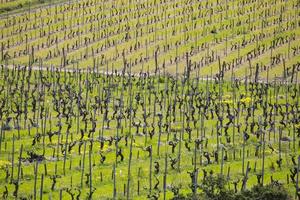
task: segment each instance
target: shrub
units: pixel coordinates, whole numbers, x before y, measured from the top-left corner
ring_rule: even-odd
[[[252,199],[259,200],[290,200],[291,198],[288,193],[286,189],[280,184],[268,184],[270,185],[263,186],[259,185],[255,185],[251,190],[250,194],[251,194]]]
[[[191,194],[186,196],[180,195],[172,200],[292,200],[287,190],[283,186],[283,185],[277,182],[272,183],[265,186],[257,185],[253,186],[251,190],[247,190],[235,193],[231,190],[227,189],[226,186],[228,183],[224,177],[220,176],[214,177],[216,176],[209,175],[202,183],[199,187],[200,187],[203,193],[195,195]]]

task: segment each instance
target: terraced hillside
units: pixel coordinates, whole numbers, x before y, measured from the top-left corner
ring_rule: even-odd
[[[91,68],[97,67],[102,70],[111,69],[121,70],[124,65],[131,67],[133,72],[146,71],[157,73],[165,71],[171,74],[189,72],[202,76],[213,76],[222,74],[228,79],[233,76],[242,78],[246,76],[252,79],[258,74],[258,78],[266,79],[268,70],[270,78],[286,75],[291,76],[292,72],[299,71],[299,55],[300,51],[299,38],[299,1],[295,0],[236,0],[200,1],[192,0],[160,1],[156,0],[120,1],[81,0],[83,1],[68,1],[62,4],[55,4],[34,9],[29,8],[19,14],[11,15],[3,15],[0,22],[1,32],[0,37],[2,63],[40,66],[44,66]]]

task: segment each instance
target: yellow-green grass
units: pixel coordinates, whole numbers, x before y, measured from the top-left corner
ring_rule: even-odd
[[[100,68],[106,69],[107,64],[111,68],[120,70],[124,66],[122,53],[124,50],[127,63],[133,64],[132,70],[137,73],[142,69],[149,69],[152,73],[155,69],[154,51],[159,48],[158,57],[158,66],[161,72],[164,71],[162,67],[165,62],[166,71],[175,74],[177,65],[179,74],[183,72],[186,65],[185,55],[193,48],[197,49],[205,43],[206,47],[201,51],[194,51],[193,55],[188,58],[193,62],[199,63],[202,58],[209,55],[214,51],[215,55],[220,57],[221,62],[228,62],[237,57],[238,49],[231,51],[231,44],[240,44],[243,38],[248,39],[259,36],[262,32],[266,34],[266,38],[259,40],[240,48],[239,53],[241,57],[259,45],[266,44],[267,50],[264,55],[270,54],[269,44],[275,37],[295,34],[295,40],[290,42],[290,48],[298,45],[299,31],[297,12],[294,8],[296,1],[278,2],[271,1],[257,2],[252,2],[243,6],[237,1],[227,1],[228,10],[224,7],[226,2],[221,1],[219,5],[212,1],[208,1],[208,7],[202,2],[189,2],[182,0],[180,1],[168,1],[160,3],[154,1],[140,2],[134,2],[122,5],[120,1],[110,1],[104,4],[99,1],[93,1],[91,5],[87,6],[85,15],[79,8],[85,1],[69,3],[75,9],[71,10],[68,3],[61,6],[46,7],[38,10],[33,10],[30,14],[25,12],[23,16],[15,16],[16,20],[28,17],[30,21],[26,20],[2,29],[3,37],[0,41],[4,43],[6,51],[11,57],[16,52],[29,50],[28,54],[9,59],[7,63],[15,63],[23,65],[28,65],[32,45],[34,49],[34,57],[36,61],[31,65],[39,65],[39,59],[43,60],[43,66],[60,66],[62,62],[62,49],[65,49],[66,58],[69,62],[66,67],[77,65],[81,68],[93,67],[96,59]],[[200,70],[201,76],[215,75],[219,68],[217,58],[214,62],[205,64]],[[112,33],[113,35],[97,39],[87,45],[83,44],[84,38],[92,39],[94,36],[98,37],[107,33]],[[77,31],[83,31],[81,35],[68,39],[64,38],[64,32]],[[248,63],[244,63],[237,68],[236,76],[243,77]],[[26,24],[31,28],[21,34],[15,33],[11,36],[11,32]],[[59,43],[54,42],[51,46],[42,48],[41,44],[57,38]],[[105,18],[91,22],[87,20],[99,14],[107,16]],[[46,60],[50,50],[55,53],[60,52],[59,56]],[[71,48],[79,38],[81,41],[79,49],[72,50]],[[289,26],[287,30],[273,34],[274,29]],[[283,21],[279,24],[280,6],[285,6],[282,16]],[[101,52],[100,48],[114,41],[118,44],[104,48]],[[228,29],[221,29],[222,26],[233,24],[233,19],[235,26]],[[259,57],[250,60],[253,64],[262,62]],[[134,47],[138,41],[141,47],[136,50],[128,51]],[[47,35],[39,38],[40,30],[44,30]],[[231,69],[224,74],[226,78],[231,77]],[[159,20],[147,25],[147,21],[155,18]],[[7,41],[16,44],[7,49]],[[131,39],[124,41],[125,34],[129,34]],[[262,20],[270,24],[262,28]],[[176,64],[174,60],[176,56],[176,52],[180,58]],[[270,12],[271,16],[263,17],[265,12]],[[25,32],[28,36],[28,44],[26,47]],[[164,50],[165,45],[170,45],[170,49]],[[181,42],[176,50],[175,42]],[[116,15],[117,11],[124,10],[120,15]],[[120,32],[116,33],[117,28],[123,28]],[[114,5],[116,9],[111,10],[110,5]],[[128,19],[118,23],[118,19]],[[44,20],[44,28],[39,27]],[[124,31],[126,25],[131,30]],[[194,69],[192,74],[196,74],[198,69]],[[260,76],[266,78],[265,71]],[[291,23],[294,23],[295,27],[291,29]],[[46,21],[52,21],[47,26]],[[66,30],[62,30],[63,26],[66,26]],[[136,28],[137,22],[141,25]],[[34,17],[36,11],[38,18]],[[90,31],[91,24],[94,29]],[[12,22],[12,17],[7,20]],[[97,25],[105,25],[103,28]],[[216,29],[216,33],[210,32]],[[216,39],[220,42],[216,45]],[[70,51],[66,51],[69,45]],[[138,31],[139,37],[135,36]],[[237,25],[239,19],[241,24]],[[5,24],[6,20],[0,23]],[[214,14],[209,14],[212,10]],[[136,14],[140,12],[140,17]],[[133,63],[137,60],[137,65]],[[95,53],[97,48],[99,52]],[[139,36],[142,31],[143,35]],[[146,53],[148,58],[146,61]]]

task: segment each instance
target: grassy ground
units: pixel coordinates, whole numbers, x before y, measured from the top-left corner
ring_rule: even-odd
[[[299,51],[292,51],[299,46],[299,11],[296,0],[282,1],[265,0],[261,1],[252,1],[244,4],[240,1],[232,1],[224,0],[216,2],[211,0],[205,1],[191,1],[183,0],[158,2],[154,0],[142,1],[133,1],[129,4],[122,1],[108,1],[104,3],[100,1],[85,0],[80,2],[72,1],[68,4],[24,11],[22,15],[10,15],[7,19],[0,22],[2,38],[0,40],[4,47],[3,53],[8,55],[4,58],[8,63],[40,65],[39,59],[43,60],[43,66],[59,66],[63,65],[69,68],[78,65],[81,69],[98,65],[103,69],[109,68],[120,69],[124,66],[123,51],[127,63],[136,72],[147,69],[153,72],[156,67],[161,71],[165,70],[171,74],[182,73],[186,67],[187,53],[194,75],[198,72],[203,76],[215,75],[219,70],[218,57],[221,63],[226,62],[225,77],[230,77],[234,73],[238,78],[250,75],[250,64],[255,71],[256,64],[261,65],[261,71],[260,78],[266,78],[267,68],[272,79],[283,74],[283,66],[284,60],[289,67],[299,62]],[[280,56],[280,61],[272,64],[271,59],[276,56]],[[247,53],[253,53],[253,58],[249,62],[247,58]],[[272,41],[282,40],[283,40],[271,48]],[[232,66],[236,59],[241,59],[241,62]],[[155,63],[155,52],[157,52],[157,67]]]
[[[82,191],[80,199],[88,198],[89,187],[86,183],[86,173],[90,173],[89,160],[91,158],[92,186],[96,188],[93,199],[111,199],[113,194],[112,168],[116,165],[116,184],[117,198],[125,198],[123,187],[127,184],[130,143],[129,137],[127,147],[123,137],[117,146],[123,150],[124,160],[116,162],[115,152],[116,147],[114,142],[110,147],[107,141],[101,150],[98,139],[102,134],[106,138],[113,136],[133,136],[130,194],[130,199],[146,199],[149,192],[149,177],[150,159],[145,148],[152,144],[153,149],[152,170],[152,193],[159,193],[162,199],[165,156],[176,158],[181,154],[180,169],[177,162],[173,170],[170,165],[170,158],[167,158],[167,183],[168,188],[172,185],[181,186],[180,193],[191,193],[189,186],[191,182],[188,172],[193,170],[195,166],[192,160],[196,154],[196,166],[199,170],[198,181],[203,178],[203,170],[213,170],[215,174],[221,173],[221,159],[222,149],[217,145],[224,145],[227,152],[228,158],[223,167],[223,173],[226,177],[230,166],[229,182],[243,179],[243,156],[245,165],[249,160],[251,169],[247,187],[257,183],[255,174],[261,174],[263,148],[260,144],[262,137],[257,138],[255,134],[248,131],[250,137],[248,141],[243,144],[243,132],[246,127],[245,122],[246,111],[252,104],[261,100],[274,104],[284,105],[287,101],[290,105],[295,105],[300,93],[298,92],[296,99],[291,99],[293,88],[300,90],[296,85],[286,86],[273,85],[269,87],[268,100],[264,94],[261,98],[253,94],[242,84],[235,94],[231,82],[226,82],[221,85],[209,81],[196,83],[196,80],[190,80],[190,86],[183,86],[179,81],[173,90],[171,86],[174,80],[164,77],[132,78],[132,93],[128,85],[129,79],[115,76],[105,76],[93,74],[82,74],[80,82],[78,73],[54,73],[33,71],[30,80],[30,93],[37,97],[41,97],[40,106],[44,105],[44,110],[38,109],[35,113],[31,110],[32,98],[28,100],[29,118],[40,124],[38,128],[30,127],[29,121],[25,122],[22,114],[20,120],[21,130],[2,131],[0,154],[0,160],[10,163],[8,168],[11,175],[6,182],[4,168],[0,172],[0,182],[2,186],[7,186],[9,191],[9,198],[13,198],[12,193],[15,187],[9,183],[10,178],[17,179],[18,161],[21,145],[23,145],[22,158],[27,157],[26,152],[31,151],[41,154],[45,151],[46,160],[38,164],[36,186],[34,182],[34,168],[35,164],[23,162],[19,191],[19,196],[29,197],[34,194],[34,187],[37,192],[37,198],[40,194],[41,177],[44,173],[43,195],[44,199],[59,199],[61,189],[63,199],[72,199],[63,189],[68,188],[78,189]],[[299,124],[290,120],[284,121],[288,124],[286,128],[279,124],[281,115],[274,115],[275,129],[269,131],[270,123],[265,129],[261,126],[253,128],[255,132],[261,128],[266,131],[265,166],[265,183],[269,183],[271,176],[285,185],[289,192],[294,196],[294,187],[290,180],[287,184],[288,171],[293,167],[290,157],[299,155],[299,137],[294,138],[296,133],[294,127],[299,128]],[[223,126],[221,131],[222,135],[217,136],[217,121],[216,117],[212,119],[208,111],[208,119],[204,119],[201,125],[201,112],[197,111],[194,116],[197,120],[194,127],[192,119],[188,120],[183,113],[183,109],[188,112],[187,116],[192,116],[190,105],[195,105],[199,103],[199,98],[205,99],[207,92],[217,93],[221,89],[222,95],[212,95],[218,99],[209,101],[209,108],[215,110],[218,105],[225,118],[227,103],[231,111],[240,102],[246,102],[245,106],[241,106],[241,112],[236,115],[239,120],[235,124],[240,124],[242,132],[238,133],[237,128],[230,125],[228,132],[232,142],[227,144]],[[2,125],[7,117],[13,117],[14,102],[19,102],[26,97],[18,89],[14,90],[16,84],[21,85],[23,79],[20,71],[20,78],[16,78],[17,74],[10,70],[1,72],[1,85],[10,92],[2,92],[0,96],[2,100],[8,99],[4,107],[10,113],[2,118]],[[118,99],[123,99],[124,107],[118,109],[127,109],[130,105],[130,99],[132,98],[132,107],[137,109],[136,116],[132,121],[144,123],[142,117],[144,113],[149,114],[144,135],[142,126],[137,133],[135,127],[129,125],[130,118],[121,118],[121,128],[117,128],[117,121],[113,116],[113,107],[117,105]],[[69,93],[67,87],[71,89],[71,94],[76,95],[81,90],[82,104],[87,106],[88,118],[95,118],[97,126],[95,132],[88,137],[88,132],[92,126],[89,120],[84,138],[80,140],[80,129],[85,129],[85,124],[81,116],[77,119],[77,101],[68,99]],[[75,114],[71,119],[72,129],[66,134],[67,124],[65,117],[59,119],[54,109],[54,99],[66,100]],[[110,97],[108,117],[111,121],[109,129],[104,128],[103,115],[99,107],[95,110],[95,97],[99,97],[104,100],[110,92]],[[174,119],[166,117],[168,107],[174,105],[175,94],[178,99],[185,99],[180,110],[178,101],[175,107]],[[158,112],[163,114],[163,124],[171,122],[168,130],[162,129],[159,146]],[[214,162],[214,157],[211,157],[212,161],[209,165],[203,155],[204,150],[212,153],[217,150],[219,157],[218,163]],[[260,103],[249,121],[259,122],[259,118],[265,121]],[[46,133],[58,130],[57,122],[62,122],[61,135],[54,135],[51,143]],[[60,151],[75,140],[76,144],[70,153],[66,154],[64,174],[64,154]],[[195,149],[195,139],[208,139],[208,146],[203,142],[200,149]],[[55,189],[51,191],[51,175],[59,175]],[[281,147],[279,148],[279,132],[282,128],[282,137],[291,138],[290,142],[280,142]],[[201,94],[189,96],[188,92],[193,84]],[[37,132],[41,134],[40,142],[32,146],[33,139]],[[154,168],[154,162],[159,162],[161,171],[155,175]],[[178,140],[174,153],[171,152],[171,146],[167,143]],[[79,155],[78,150],[80,142],[86,143],[86,153],[84,157],[84,144]],[[53,91],[57,90],[60,84],[62,89],[60,94],[54,98]],[[107,157],[104,164],[100,163],[100,152]],[[150,140],[149,133],[152,129],[153,119],[155,135]],[[280,169],[276,163],[280,155],[283,161]],[[185,128],[189,125],[192,130],[190,138]],[[14,165],[13,176],[11,170],[12,156],[14,156]],[[172,192],[168,189],[166,194],[168,199],[173,196]],[[38,93],[45,86],[45,95],[41,96]],[[87,88],[85,79],[89,81],[90,90],[86,93]],[[256,146],[259,146],[258,156],[254,156]],[[158,190],[153,188],[157,182],[155,176],[159,181]],[[93,147],[89,158],[89,151],[91,139]],[[45,113],[43,119],[39,119],[40,112]],[[140,182],[140,193],[137,194],[138,182]],[[139,94],[141,99],[138,103],[135,99]],[[43,84],[38,79],[42,74],[43,78]],[[186,141],[191,150],[190,152],[185,146]],[[276,151],[271,151],[268,145],[272,146]],[[0,187],[0,193],[4,192],[4,187]],[[34,93],[34,85],[39,86]],[[29,71],[25,71],[25,78]],[[178,139],[182,133],[182,140]],[[240,181],[238,188],[242,187]],[[87,94],[87,102],[84,102]],[[229,187],[234,188],[231,183]],[[229,120],[225,119],[224,124]],[[10,126],[14,127],[11,121]],[[47,176],[45,170],[47,166]],[[263,86],[259,84],[258,88]],[[234,151],[236,155],[234,160]],[[81,180],[83,184],[81,189]]]
[[[44,6],[51,5],[57,2],[59,2],[59,0],[1,0],[0,9],[0,16],[5,14],[10,16],[15,13],[21,13],[26,12],[25,10],[31,9],[35,9],[39,6]]]

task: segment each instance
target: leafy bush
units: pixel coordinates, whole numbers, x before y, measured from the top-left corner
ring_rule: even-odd
[[[177,197],[173,198],[173,200],[291,200],[291,198],[287,191],[283,186],[283,185],[277,182],[272,183],[265,186],[257,185],[253,186],[251,190],[247,190],[236,193],[233,191],[226,188],[226,185],[229,183],[221,176],[214,177],[213,175],[206,177],[205,181],[202,182],[199,186],[203,193],[195,195],[191,194],[186,196],[180,195]]]
[[[225,178],[222,176],[218,176],[216,177],[212,175],[206,177],[205,181],[199,186],[203,191],[205,195],[206,199],[212,199],[216,200],[221,199],[223,200],[228,199],[232,199],[232,195],[229,195],[233,193],[233,192],[225,188],[227,182]]]
[[[268,184],[270,185],[263,186],[259,185],[255,185],[251,190],[250,192],[242,192],[242,195],[246,196],[251,195],[251,198],[249,199],[262,200],[287,200],[291,199],[291,198],[285,188],[280,184]]]

